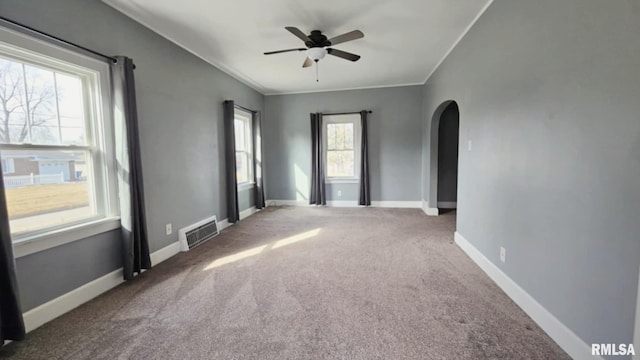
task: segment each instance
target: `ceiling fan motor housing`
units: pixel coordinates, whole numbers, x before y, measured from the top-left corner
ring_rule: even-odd
[[[310,48],[317,47],[324,47],[329,46],[332,44],[328,40],[326,36],[322,34],[320,30],[313,30],[309,36],[308,34],[308,38],[312,40],[311,41],[307,41],[306,40],[305,45]]]

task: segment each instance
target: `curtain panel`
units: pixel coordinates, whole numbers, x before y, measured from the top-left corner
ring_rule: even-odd
[[[361,118],[361,144],[360,155],[361,161],[360,168],[359,191],[359,205],[371,206],[369,179],[369,168],[368,145],[368,118],[369,112],[365,110],[360,112]]]
[[[15,270],[15,260],[13,254],[13,247],[11,237],[4,185],[4,181],[0,181],[0,347],[7,340],[22,340],[25,336],[25,328],[19,298],[19,294]]]
[[[252,122],[253,136],[253,151],[254,173],[254,179],[255,183],[254,190],[255,206],[257,209],[261,209],[265,207],[265,201],[263,179],[262,143],[262,131],[261,112],[254,112]]]
[[[238,221],[240,217],[239,212],[236,166],[235,130],[234,128],[235,112],[235,103],[231,100],[226,100],[223,104],[223,112],[225,139],[226,180],[227,210],[229,223],[234,223]]]
[[[312,168],[311,175],[311,184],[309,200],[309,204],[322,205],[326,205],[325,173],[323,157],[322,124],[322,113],[310,113],[311,127],[311,133],[312,147],[311,152],[312,158],[311,164]]]
[[[142,169],[140,150],[138,121],[134,77],[134,65],[132,59],[121,56],[116,56],[117,62],[112,64],[112,77],[116,150],[122,238],[124,279],[131,280],[144,269],[151,269],[151,264],[146,219]]]

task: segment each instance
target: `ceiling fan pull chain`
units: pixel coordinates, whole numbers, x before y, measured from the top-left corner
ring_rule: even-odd
[[[320,62],[316,61],[316,82],[319,82],[319,78],[318,71],[319,63]]]

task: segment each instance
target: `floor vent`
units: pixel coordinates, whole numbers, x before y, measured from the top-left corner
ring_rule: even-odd
[[[179,230],[179,236],[181,251],[187,251],[209,240],[219,234],[219,228],[218,230],[216,215]]]

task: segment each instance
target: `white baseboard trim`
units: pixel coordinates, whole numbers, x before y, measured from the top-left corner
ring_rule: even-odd
[[[309,204],[308,200],[267,200],[266,203],[269,206],[303,206],[301,207],[308,206],[313,206]]]
[[[359,206],[357,201],[327,201],[327,206],[330,207],[348,207],[350,208],[357,207]]]
[[[439,214],[438,208],[430,208],[428,202],[424,200],[422,200],[421,205],[421,207],[424,213],[429,216],[438,216]]]
[[[371,207],[392,208],[421,208],[421,201],[371,201]],[[309,205],[307,200],[268,200],[266,203],[270,206],[299,206],[303,207],[314,206],[316,205]],[[360,207],[357,201],[350,200],[340,201],[333,201],[327,201],[327,207]]]
[[[240,216],[239,219],[242,220],[258,212],[259,210],[254,206],[250,208],[244,210],[239,213]]]
[[[29,332],[62,315],[87,302],[124,282],[123,277],[123,269],[120,268],[58,297],[30,310],[23,314],[26,331]],[[180,252],[180,247],[179,242],[175,242],[151,254],[151,259],[154,266],[164,261]]]
[[[260,211],[254,206],[252,207],[244,210],[239,213],[239,221],[243,220]],[[218,227],[220,231],[224,230],[225,229],[233,224],[228,221],[228,218],[225,219],[218,222]]]
[[[371,204],[372,207],[391,208],[417,208],[417,209],[421,208],[421,202],[419,201],[372,201]]]
[[[180,252],[180,243],[181,242],[177,241],[173,243],[151,254],[150,254],[152,266],[154,266],[172,257]]]
[[[457,208],[457,202],[453,201],[454,202],[441,201],[443,202],[438,201],[437,204],[438,208],[450,209],[454,209]]]
[[[574,333],[516,283],[507,275],[487,258],[467,240],[460,234],[456,231],[455,236],[455,242],[499,287],[520,307],[555,341],[558,345],[574,359],[602,359],[602,356],[591,356],[591,346],[587,344],[583,341]]]

